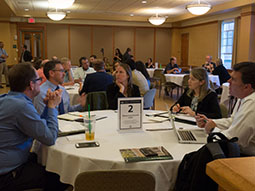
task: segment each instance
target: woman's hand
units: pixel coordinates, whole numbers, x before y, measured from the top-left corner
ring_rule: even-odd
[[[182,112],[186,114],[188,114],[193,117],[195,117],[196,113],[188,106],[183,106],[185,107],[181,107]]]
[[[176,113],[180,112],[181,108],[179,104],[176,104],[172,109],[173,112]]]
[[[124,94],[125,88],[125,86],[117,80],[116,81],[116,85],[120,88],[119,92],[123,94]]]

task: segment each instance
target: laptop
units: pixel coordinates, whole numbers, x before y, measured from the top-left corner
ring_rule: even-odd
[[[178,138],[179,143],[190,144],[203,144],[207,143],[207,135],[204,131],[200,130],[196,130],[194,129],[190,130],[184,129],[177,129],[176,130],[174,117],[170,112],[169,117],[170,115],[171,124]]]

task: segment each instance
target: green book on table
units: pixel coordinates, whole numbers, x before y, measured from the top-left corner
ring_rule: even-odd
[[[150,147],[140,148],[124,149],[120,149],[120,152],[125,161],[126,162],[128,163],[133,162],[145,161],[160,160],[169,160],[173,159],[172,155],[162,146],[158,146],[160,147]]]

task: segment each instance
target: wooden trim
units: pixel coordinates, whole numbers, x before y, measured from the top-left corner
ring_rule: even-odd
[[[154,28],[154,40],[153,53],[153,62],[155,62],[156,56],[156,28]]]
[[[204,23],[203,23],[186,26],[178,27],[169,28],[172,29],[183,29],[192,27],[196,27],[206,25],[212,24],[216,24],[219,22],[217,21],[212,21]]]
[[[94,26],[91,26],[91,55],[93,55],[93,36]]]
[[[113,55],[113,59],[115,55],[115,27],[112,27],[112,41]]]
[[[251,11],[249,12],[247,12],[241,13],[241,17],[250,16],[255,15],[255,12]]]
[[[68,25],[68,56],[71,61],[71,43],[70,30],[70,25]]]
[[[136,27],[134,27],[134,43],[133,48],[134,52],[133,50],[134,54],[133,57],[134,55],[134,60],[136,60]]]
[[[49,57],[48,56],[47,52],[48,54],[47,49],[47,25],[45,25],[44,34],[44,40],[45,54],[44,52],[45,56],[44,54],[45,58],[44,56],[45,59]]]

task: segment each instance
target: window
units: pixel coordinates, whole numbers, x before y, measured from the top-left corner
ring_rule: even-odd
[[[228,69],[231,69],[232,61],[232,57],[234,37],[234,20],[229,20],[231,21],[223,21],[221,25],[221,58],[225,67]]]

